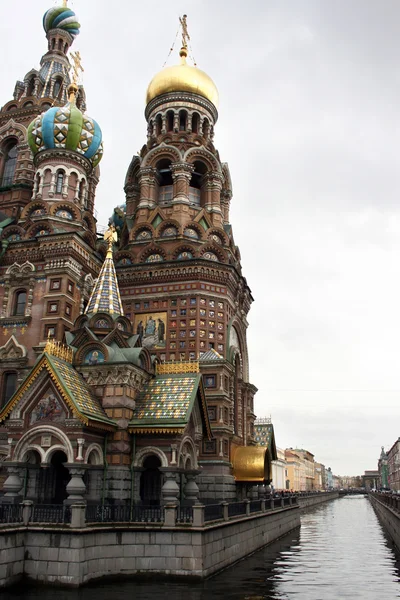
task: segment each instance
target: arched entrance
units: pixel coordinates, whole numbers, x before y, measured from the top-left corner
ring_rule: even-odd
[[[144,470],[141,475],[140,484],[140,497],[143,505],[159,506],[161,502],[161,473],[158,468],[161,467],[161,461],[156,455],[150,455],[144,460],[143,465]]]
[[[66,487],[70,479],[70,475],[68,470],[64,465],[68,460],[66,455],[62,450],[58,450],[52,455],[50,464],[47,468],[42,466],[40,470],[38,490],[38,499],[39,503],[48,504],[62,504],[67,497]]]

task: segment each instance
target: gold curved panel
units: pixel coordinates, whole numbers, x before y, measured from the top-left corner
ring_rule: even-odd
[[[268,454],[268,449],[265,447],[250,446],[246,447],[238,447],[235,452],[233,458],[233,469],[235,480],[239,482],[249,482],[260,483],[271,480],[271,465]]]
[[[177,65],[165,68],[154,76],[147,89],[146,98],[146,104],[156,97],[165,93],[174,92],[188,92],[195,93],[206,98],[217,107],[219,97],[217,88],[211,78],[204,72],[196,67],[185,64]]]

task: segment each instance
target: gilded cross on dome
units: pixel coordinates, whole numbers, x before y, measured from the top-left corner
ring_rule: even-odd
[[[185,13],[182,18],[180,16],[179,18],[182,29],[182,46],[186,48],[187,48],[188,44],[190,40],[190,36],[188,32],[187,25],[187,16]]]
[[[73,83],[77,85],[78,83],[79,78],[80,74],[79,71],[84,72],[81,61],[81,56],[79,50],[74,53],[71,52],[71,57],[74,63],[72,68],[73,72]]]

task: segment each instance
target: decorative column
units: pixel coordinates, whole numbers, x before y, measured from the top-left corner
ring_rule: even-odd
[[[201,472],[198,470],[193,470],[191,471],[183,471],[186,478],[186,483],[184,489],[185,500],[190,504],[199,504],[199,488],[196,482],[196,476]]]
[[[176,473],[168,469],[168,467],[159,468],[159,470],[164,473],[164,483],[161,490],[163,504],[172,504],[179,505],[179,494],[180,490],[176,480]]]
[[[151,167],[147,167],[141,169],[139,173],[140,197],[138,208],[153,208],[155,205],[155,197],[156,175],[156,169]]]
[[[77,439],[78,448],[78,452],[76,458],[77,461],[83,461],[83,447],[86,439],[80,438]]]
[[[5,493],[3,498],[1,499],[1,503],[6,504],[15,504],[20,503],[21,499],[20,492],[23,486],[23,483],[20,477],[20,472],[21,466],[18,466],[18,463],[3,463],[6,467],[9,474],[3,485],[3,489]]]
[[[210,212],[216,212],[222,215],[221,206],[221,202],[220,198],[223,182],[223,177],[221,173],[213,171],[205,174],[203,179],[205,188],[205,208]]]
[[[182,203],[189,204],[189,185],[194,169],[194,165],[186,163],[172,163],[171,166],[172,175],[174,187],[173,194],[173,204]]]
[[[64,464],[69,470],[71,477],[69,482],[66,487],[66,490],[68,494],[68,498],[63,502],[67,505],[81,503],[86,503],[84,496],[86,493],[86,487],[82,479],[86,469],[74,463],[68,464]]]
[[[131,184],[125,187],[126,197],[126,203],[127,217],[131,217],[133,216],[140,198],[140,187],[135,184]]]

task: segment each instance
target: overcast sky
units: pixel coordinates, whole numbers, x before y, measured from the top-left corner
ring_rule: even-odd
[[[144,2],[91,0],[75,0],[69,3],[81,21],[81,33],[72,47],[81,51],[88,111],[102,126],[105,149],[96,203],[100,224],[106,225],[113,206],[124,203],[123,182],[130,160],[147,140],[144,113],[145,88],[166,59],[178,27],[178,16],[187,13],[192,49],[198,65],[213,78],[220,92],[219,118],[214,139],[222,160],[229,163],[233,182],[231,217],[235,239],[241,250],[243,270],[255,299],[250,312],[249,342],[251,381],[257,386],[256,411],[259,416],[272,416],[278,447],[305,447],[337,474],[357,474],[376,467],[382,444],[388,450],[400,434],[399,306],[400,209],[399,198],[400,3],[396,0],[273,0],[267,1],[177,0]],[[18,5],[10,2],[1,5],[0,40],[2,54],[0,106],[12,98],[15,82],[38,64],[47,46],[40,19],[52,0],[22,0]],[[172,62],[177,62],[178,43]]]

